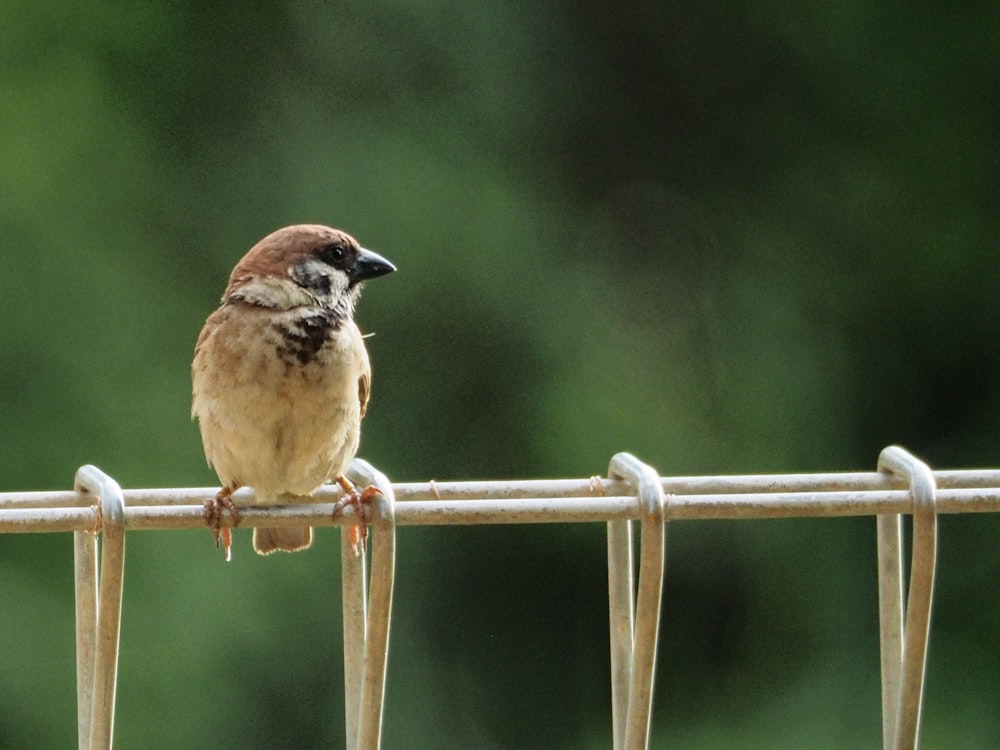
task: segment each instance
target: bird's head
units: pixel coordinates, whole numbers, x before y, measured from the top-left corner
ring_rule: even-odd
[[[351,235],[323,225],[295,225],[279,229],[261,240],[236,264],[222,301],[240,301],[270,308],[287,309],[300,306],[314,306],[352,310],[363,281],[396,271],[395,266],[377,253],[363,248]]]

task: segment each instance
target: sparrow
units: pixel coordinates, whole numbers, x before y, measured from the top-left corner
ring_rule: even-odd
[[[378,491],[370,488],[359,495],[343,474],[359,448],[360,426],[370,396],[371,372],[367,349],[352,315],[364,281],[396,271],[394,264],[341,231],[322,225],[294,225],[277,230],[254,245],[233,269],[218,309],[208,317],[197,340],[192,367],[192,418],[198,421],[206,458],[223,485],[217,496],[205,502],[204,515],[218,546],[221,531],[229,560],[231,539],[228,529],[221,529],[222,510],[229,510],[236,525],[240,515],[230,496],[241,486],[252,487],[258,497],[274,502],[284,495],[310,495],[330,479],[338,482],[348,495],[335,507],[334,516],[348,503],[359,505]],[[278,550],[297,551],[311,546],[312,528],[254,528],[253,547],[262,556]]]

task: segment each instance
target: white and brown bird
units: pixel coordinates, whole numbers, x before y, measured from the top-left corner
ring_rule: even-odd
[[[228,509],[237,524],[240,516],[230,497],[239,486],[252,487],[258,496],[274,502],[282,495],[310,495],[328,480],[337,480],[356,504],[360,497],[342,475],[359,447],[360,425],[369,397],[371,371],[366,347],[352,315],[363,281],[395,271],[393,263],[362,247],[348,234],[322,225],[298,225],[282,228],[259,241],[234,267],[219,308],[209,316],[197,340],[192,368],[193,390],[192,416],[198,420],[206,457],[224,486],[205,506],[205,516],[218,545],[223,508]],[[293,551],[308,548],[313,537],[311,528],[255,528],[253,538],[254,550],[265,555],[277,550]],[[228,528],[223,531],[228,559],[229,548]]]

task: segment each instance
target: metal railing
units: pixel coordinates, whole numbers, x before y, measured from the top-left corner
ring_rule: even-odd
[[[342,533],[342,565],[346,747],[373,750],[380,747],[395,565],[396,526],[415,525],[603,522],[607,524],[613,743],[614,750],[635,750],[649,746],[653,689],[666,553],[666,522],[690,519],[745,519],[877,515],[883,739],[885,749],[917,747],[935,569],[938,513],[1000,512],[1000,470],[935,471],[896,445],[881,451],[876,472],[664,478],[628,453],[613,456],[607,478],[520,481],[392,483],[368,463],[356,459],[347,475],[356,485],[380,488],[368,512],[372,534],[371,573],[366,572],[367,557],[355,555],[347,533]],[[125,490],[93,465],[78,470],[73,492],[0,493],[0,532],[73,532],[75,536],[78,732],[81,750],[112,747],[126,530],[203,528],[203,501],[215,494],[216,488]],[[258,506],[251,490],[239,490],[233,498],[241,507],[240,526],[353,526],[352,509],[333,520],[332,510],[341,490],[331,484],[296,506]],[[913,537],[908,596],[903,596],[902,514],[913,515]],[[638,581],[634,580],[632,521],[639,521]],[[99,564],[96,537],[103,538]]]

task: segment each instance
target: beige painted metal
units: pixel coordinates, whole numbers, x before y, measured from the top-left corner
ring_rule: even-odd
[[[652,702],[666,552],[666,498],[659,478],[654,470],[629,454],[620,452],[611,459],[608,476],[625,480],[636,489],[641,510],[639,577],[634,618],[620,609],[626,605],[631,611],[632,573],[630,520],[609,522],[609,585],[628,590],[609,590],[612,666],[613,733],[615,750],[642,750],[648,747],[651,727]],[[625,630],[628,624],[633,625],[629,632]]]
[[[599,522],[640,519],[641,513],[635,497],[621,480],[602,480],[597,486],[607,495],[594,497],[595,487],[588,479],[577,480],[503,481],[487,483],[434,483],[439,500],[426,482],[416,492],[413,485],[396,484],[396,526]],[[693,520],[863,516],[912,512],[911,492],[896,488],[885,474],[847,475],[858,479],[846,483],[832,475],[801,475],[809,484],[791,481],[789,486],[810,486],[807,490],[792,491],[777,483],[769,490],[757,482],[722,484],[719,477],[709,493],[707,483],[694,494],[682,494],[671,479],[661,480],[664,493],[674,496],[667,511],[667,520]],[[94,527],[94,514],[78,493],[7,493],[0,493],[0,533],[87,531]],[[125,491],[125,525],[128,530],[193,529],[204,527],[203,500],[217,493],[217,487]],[[241,509],[241,527],[267,526],[332,526],[353,524],[350,510],[334,521],[330,518],[333,504],[341,496],[337,487],[327,486],[290,506],[270,507],[258,504],[251,490],[240,490],[232,496]],[[938,514],[1000,511],[1000,477],[996,471],[934,472],[938,488],[936,504]],[[224,526],[232,522],[227,514],[222,520]],[[824,484],[838,489],[821,489]]]
[[[937,514],[1000,511],[1000,470],[933,471],[902,449],[892,446],[881,453],[877,472],[663,478],[627,453],[613,457],[607,478],[513,481],[392,483],[363,460],[353,463],[349,475],[358,486],[376,485],[383,491],[370,505],[371,571],[366,570],[366,557],[354,555],[344,527],[342,573],[347,747],[374,750],[380,747],[398,525],[427,525],[606,522],[607,526],[613,732],[615,750],[648,748],[666,546],[666,521],[855,516],[877,516],[883,698],[883,736],[885,748],[917,747],[934,577]],[[0,533],[74,532],[76,596],[79,748],[111,748],[126,531],[204,527],[203,503],[217,488],[145,489],[124,491],[97,468],[85,465],[77,474],[76,491],[0,493]],[[335,520],[331,514],[341,490],[329,485],[300,503],[279,507],[263,506],[248,489],[233,495],[241,509],[241,526],[351,526],[355,521],[351,508]],[[913,547],[908,598],[904,608],[901,515],[913,515]],[[632,521],[640,521],[638,583],[633,579]],[[99,568],[97,533],[102,536]]]
[[[371,532],[372,568],[368,591],[365,590],[365,554],[356,555],[348,536],[348,528],[342,529],[341,548],[344,632],[346,747],[361,750],[376,750],[380,748],[395,566],[395,543],[394,498],[391,482],[367,462],[357,459],[352,464],[348,477],[359,487],[375,486],[382,492],[372,500],[369,524]]]
[[[883,719],[883,746],[895,750],[912,750],[917,747],[925,674],[936,560],[937,531],[936,492],[934,476],[928,466],[900,447],[892,445],[881,452],[878,464],[880,470],[898,477],[909,484],[912,499],[913,533],[909,591],[904,611],[902,576],[903,563],[902,518],[899,514],[879,516],[877,521],[879,574],[880,631]]]
[[[121,489],[115,481],[95,467],[87,465],[78,469],[75,485],[78,492],[97,498],[97,518],[91,513],[91,532],[79,531],[74,539],[77,604],[77,642],[78,738],[79,746],[88,750],[104,750],[112,747],[124,569],[124,505]],[[99,527],[102,537],[100,569],[98,576],[95,534]]]

